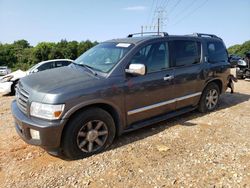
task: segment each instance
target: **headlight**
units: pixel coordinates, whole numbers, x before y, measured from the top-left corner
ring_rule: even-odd
[[[52,120],[59,119],[64,109],[64,104],[55,105],[39,103],[37,102],[32,102],[31,104],[30,111],[30,115],[32,116],[41,118],[46,119]]]
[[[13,77],[14,76],[7,76],[3,77],[0,81],[1,82],[6,82],[10,81]]]
[[[243,66],[247,66],[247,65],[246,61],[242,60],[239,60],[238,63],[238,65]]]

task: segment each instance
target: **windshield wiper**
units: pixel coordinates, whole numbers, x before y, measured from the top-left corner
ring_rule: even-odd
[[[96,71],[94,71],[93,67],[90,66],[85,64],[80,64],[74,63],[74,64],[84,67],[94,74],[95,76],[98,75]]]

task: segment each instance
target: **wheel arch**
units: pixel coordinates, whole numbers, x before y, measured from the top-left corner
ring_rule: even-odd
[[[99,108],[103,110],[104,110],[110,114],[114,121],[116,129],[116,136],[118,136],[122,134],[123,126],[121,115],[117,109],[112,105],[108,103],[101,102],[97,102],[97,103],[83,105],[79,107],[69,114],[67,116],[67,120],[65,124],[64,125],[61,136],[61,141],[63,137],[67,126],[70,121],[75,117],[84,111],[91,108]]]
[[[222,80],[221,80],[217,78],[214,79],[210,80],[205,84],[205,85],[202,91],[203,92],[208,85],[212,83],[215,83],[219,88],[220,95],[223,91],[223,84]]]

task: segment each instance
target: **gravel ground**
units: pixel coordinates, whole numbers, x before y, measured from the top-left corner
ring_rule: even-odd
[[[240,80],[235,86],[237,92],[234,94],[227,93],[221,96],[220,104],[218,110],[214,112],[206,114],[202,114],[195,111],[169,120],[122,136],[117,139],[109,150],[94,156],[80,160],[72,161],[67,161],[51,156],[40,148],[28,145],[21,140],[16,133],[13,125],[13,121],[10,110],[10,104],[13,99],[11,96],[0,96],[0,187],[96,187],[214,187],[250,187],[250,82]]]

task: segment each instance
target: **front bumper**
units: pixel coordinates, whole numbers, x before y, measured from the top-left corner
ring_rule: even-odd
[[[14,82],[1,82],[0,85],[0,93],[7,94],[11,92],[11,87],[13,83]]]
[[[62,131],[65,123],[65,120],[61,120],[49,121],[31,117],[29,117],[21,111],[20,110],[17,105],[15,99],[12,103],[11,107],[13,118],[14,116],[16,130],[20,137],[27,143],[33,145],[37,145],[42,147],[46,150],[50,152],[54,152],[58,150],[60,147]],[[40,139],[34,139],[31,137],[30,130],[32,129],[38,131],[39,131]]]

